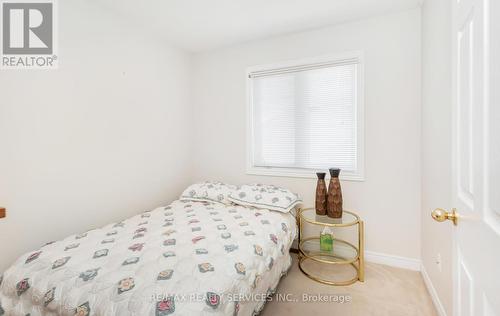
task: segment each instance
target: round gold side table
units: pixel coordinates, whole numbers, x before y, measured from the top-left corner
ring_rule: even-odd
[[[325,215],[317,215],[314,208],[307,208],[298,210],[299,240],[299,268],[305,275],[314,280],[326,284],[343,286],[352,284],[358,281],[364,282],[364,223],[355,213],[348,211],[343,211],[343,217],[337,219],[331,218]],[[318,226],[322,229],[326,226],[336,229],[344,227],[350,227],[355,226],[357,229],[358,241],[357,245],[336,237],[333,238],[333,247],[332,251],[324,251],[320,249],[320,239],[319,235],[311,237],[304,237],[303,231],[306,224]],[[334,281],[323,278],[304,268],[304,263],[311,260],[321,264],[334,265],[350,265],[355,271],[355,277],[344,281]]]

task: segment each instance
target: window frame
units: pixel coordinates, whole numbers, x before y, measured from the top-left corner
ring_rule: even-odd
[[[357,78],[357,85],[356,120],[357,164],[357,168],[356,172],[341,172],[340,178],[343,180],[354,181],[365,181],[365,132],[364,109],[364,55],[362,51],[352,51],[331,55],[301,59],[249,67],[246,69],[247,87],[247,115],[246,174],[252,175],[290,177],[295,178],[316,178],[316,172],[325,172],[326,170],[302,168],[291,168],[255,166],[254,161],[254,129],[253,82],[251,75],[253,73],[263,71],[272,71],[278,69],[308,65],[319,65],[327,63],[338,63],[348,59],[358,59],[356,78]]]

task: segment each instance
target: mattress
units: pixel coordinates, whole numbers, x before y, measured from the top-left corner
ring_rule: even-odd
[[[296,224],[293,215],[262,209],[178,200],[167,206],[143,213],[123,221],[47,244],[38,250],[22,255],[0,278],[0,315],[147,315],[256,315],[263,308],[267,295],[272,294],[282,275],[286,273],[292,263],[289,250],[296,234]]]

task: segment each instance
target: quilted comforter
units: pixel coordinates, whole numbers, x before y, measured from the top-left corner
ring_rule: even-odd
[[[295,219],[292,215],[262,209],[197,202],[174,201],[171,205],[143,213],[129,219],[45,245],[40,249],[20,257],[0,278],[0,315],[154,315],[250,315],[259,313],[263,306],[267,295],[273,292],[282,276],[292,264],[289,250],[296,233]]]

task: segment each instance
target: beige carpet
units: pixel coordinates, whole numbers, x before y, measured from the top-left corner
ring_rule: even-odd
[[[294,263],[288,274],[282,278],[276,294],[266,305],[261,315],[265,316],[284,315],[288,316],[299,315],[321,315],[364,316],[370,315],[383,316],[403,316],[407,315],[424,316],[432,316],[437,315],[420,273],[371,263],[366,263],[366,282],[343,287],[323,285],[308,278],[298,269],[296,255],[293,255]],[[304,302],[303,293],[310,295],[310,300],[317,298],[320,293],[328,302]],[[341,298],[345,300],[350,297],[350,302],[338,303]]]

